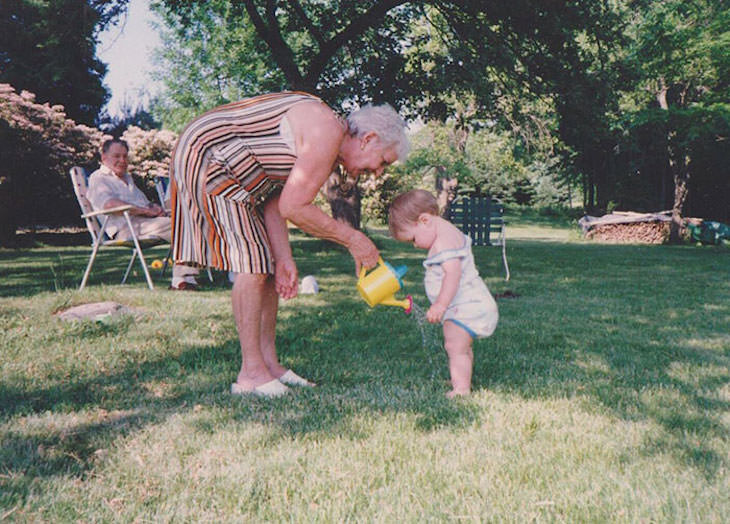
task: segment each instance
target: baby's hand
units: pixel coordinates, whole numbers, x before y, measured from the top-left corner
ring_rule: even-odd
[[[438,303],[434,303],[427,312],[426,317],[429,323],[440,323],[446,310],[446,307]]]

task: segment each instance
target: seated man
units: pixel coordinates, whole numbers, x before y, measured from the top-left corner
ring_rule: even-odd
[[[87,197],[96,211],[124,205],[133,205],[129,212],[131,221],[138,238],[158,237],[169,242],[171,238],[171,221],[161,206],[150,202],[144,194],[134,183],[131,175],[127,173],[129,148],[126,142],[120,139],[110,139],[103,142],[101,154],[102,166],[89,177]],[[198,269],[180,264],[173,265],[171,290],[196,290]],[[132,238],[124,216],[120,214],[109,215],[106,231],[111,238],[128,240]]]

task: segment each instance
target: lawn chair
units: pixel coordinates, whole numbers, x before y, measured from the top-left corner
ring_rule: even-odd
[[[88,175],[83,168],[76,166],[70,169],[70,176],[78,202],[82,212],[80,217],[84,219],[92,240],[92,251],[79,290],[83,290],[87,282],[99,248],[108,246],[129,248],[133,251],[121,283],[125,284],[134,262],[138,256],[149,288],[153,291],[154,287],[144,258],[142,248],[147,248],[167,243],[168,242],[157,237],[140,239],[136,235],[130,218],[129,211],[133,206],[129,205],[115,207],[101,211],[94,211],[92,206],[87,197],[88,185]],[[123,214],[132,236],[132,240],[119,240],[111,239],[106,233],[106,225],[110,214]]]
[[[456,198],[450,205],[448,216],[449,220],[472,239],[472,246],[502,246],[502,258],[505,271],[505,281],[509,281],[510,273],[506,253],[506,242],[504,214],[504,207],[500,201],[487,196],[468,196],[464,195]]]

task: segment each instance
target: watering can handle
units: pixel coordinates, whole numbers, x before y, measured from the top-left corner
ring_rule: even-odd
[[[360,276],[359,274],[358,282],[362,280],[365,276],[367,269],[363,266],[360,271]],[[384,260],[379,255],[378,260],[378,265],[381,266],[385,264]]]

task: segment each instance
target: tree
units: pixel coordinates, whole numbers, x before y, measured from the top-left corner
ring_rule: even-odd
[[[27,90],[34,93],[39,101],[63,105],[68,116],[75,121],[90,125],[94,124],[102,106],[107,102],[108,94],[102,82],[107,67],[94,56],[99,32],[109,24],[114,22],[126,7],[128,0],[105,1],[101,0],[4,0],[0,5],[0,82],[11,84],[18,90]]]
[[[472,0],[411,2],[404,0],[370,0],[358,2],[312,2],[264,0],[189,2],[165,0],[158,3],[175,22],[177,33],[187,40],[181,45],[191,56],[180,53],[182,63],[193,63],[194,49],[202,49],[209,58],[218,46],[205,46],[214,37],[207,20],[215,21],[215,32],[231,34],[232,25],[247,32],[247,38],[238,40],[239,48],[226,50],[229,60],[216,60],[214,74],[200,74],[210,63],[203,60],[203,67],[173,68],[182,75],[169,75],[184,88],[178,91],[188,98],[181,104],[197,114],[199,101],[207,98],[194,95],[199,77],[212,78],[226,86],[234,76],[231,64],[263,64],[250,86],[256,93],[263,80],[272,78],[271,71],[280,72],[281,87],[313,91],[334,107],[346,108],[366,102],[389,102],[409,114],[445,119],[456,114],[453,104],[443,93],[451,93],[455,100],[472,95],[474,102],[472,118],[484,119],[497,113],[494,101],[504,92],[531,92],[538,96],[555,92],[564,71],[582,67],[577,40],[579,34],[593,28],[602,14],[597,0],[590,2],[519,0],[509,2]],[[463,144],[471,123],[464,122],[460,129]],[[171,64],[176,64],[174,56],[169,58]]]
[[[120,106],[120,114],[114,116],[104,115],[99,121],[99,128],[108,134],[114,137],[119,137],[126,132],[129,128],[134,127],[146,130],[159,129],[161,125],[141,102],[133,105],[127,100]]]
[[[702,145],[712,141],[713,131],[728,127],[727,112],[730,93],[730,54],[727,50],[730,42],[730,7],[728,3],[709,0],[640,1],[634,2],[640,13],[637,23],[632,27],[633,37],[629,60],[637,75],[640,93],[632,93],[632,98],[643,106],[643,118],[664,129],[666,157],[674,188],[670,242],[679,242],[684,206],[688,197],[695,153],[702,149]]]
[[[278,71],[251,24],[241,23],[240,15],[231,2],[220,0],[208,2],[186,4],[182,12],[165,10],[160,2],[153,3],[153,8],[163,21],[158,29],[163,44],[154,57],[158,72],[153,75],[165,85],[165,93],[153,100],[152,113],[165,127],[179,132],[189,121],[207,110],[222,104],[264,92],[283,90],[286,86],[283,75]]]
[[[252,28],[263,47],[253,48],[249,39],[246,49],[238,49],[238,63],[249,60],[248,50],[254,52],[253,61],[269,61],[269,69],[280,70],[287,88],[313,91],[335,106],[386,101],[399,108],[409,101],[411,112],[446,117],[443,92],[474,92],[481,107],[491,107],[495,88],[510,89],[514,84],[547,90],[556,77],[562,75],[566,65],[580,65],[576,39],[580,32],[588,30],[606,13],[595,7],[604,3],[596,0],[589,2],[518,0],[512,2],[465,0],[447,1],[367,0],[359,2],[301,2],[297,0],[192,1],[160,0],[157,4],[174,17],[188,39],[201,27],[201,12],[221,23],[220,31],[230,31],[231,21],[235,19],[238,27]]]

